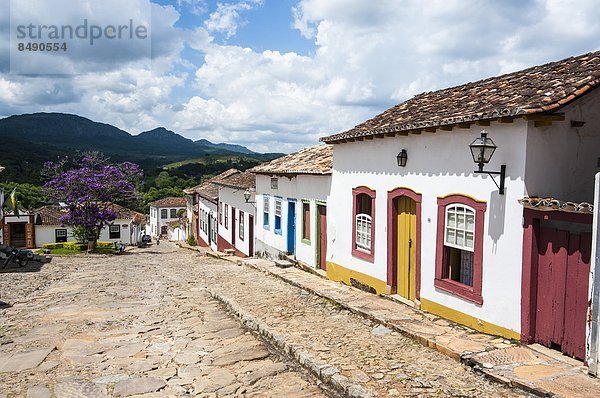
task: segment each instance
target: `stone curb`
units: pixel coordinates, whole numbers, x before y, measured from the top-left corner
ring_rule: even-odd
[[[505,378],[495,374],[483,368],[473,357],[481,352],[474,353],[470,352],[460,353],[453,350],[428,337],[419,334],[401,327],[377,316],[339,301],[325,293],[322,293],[288,278],[284,275],[274,273],[267,269],[246,261],[242,261],[243,265],[253,268],[259,271],[267,273],[291,285],[333,302],[345,309],[364,318],[385,326],[390,329],[394,330],[416,341],[422,345],[433,349],[472,368],[476,372],[483,374],[488,379],[500,383],[512,388],[517,388],[541,397],[554,397],[555,395],[540,387],[526,384],[519,380]]]
[[[245,311],[235,302],[220,294],[207,289],[207,292],[214,298],[226,306],[240,321],[246,328],[258,334],[270,344],[279,352],[299,365],[323,383],[327,389],[332,391],[336,395],[341,397],[362,398],[373,398],[375,395],[358,384],[352,383],[347,377],[342,375],[337,368],[329,364],[323,362],[306,351],[303,346],[289,342],[285,336],[278,334],[269,328],[266,324]]]

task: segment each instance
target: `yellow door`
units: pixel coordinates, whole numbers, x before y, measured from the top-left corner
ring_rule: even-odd
[[[400,296],[412,301],[415,299],[416,274],[416,202],[407,197],[401,197],[397,199],[397,265],[398,269],[397,276],[397,291]]]

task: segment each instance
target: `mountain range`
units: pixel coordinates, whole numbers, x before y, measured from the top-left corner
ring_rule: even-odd
[[[243,146],[225,143],[213,143],[205,139],[193,141],[163,127],[158,128],[133,135],[112,125],[93,121],[77,115],[58,113],[33,113],[35,114],[15,115],[0,119],[0,145],[2,149],[0,156],[0,164],[7,169],[0,175],[3,180],[9,180],[17,182],[39,182],[39,172],[45,162],[63,156],[86,151],[99,151],[110,157],[114,161],[130,161],[138,163],[145,169],[159,167],[168,163],[209,155],[232,155],[249,156],[259,160],[270,160],[282,154],[262,154],[254,152]]]

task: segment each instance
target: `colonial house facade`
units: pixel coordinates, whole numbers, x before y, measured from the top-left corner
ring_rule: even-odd
[[[600,166],[600,90],[595,90],[599,84],[600,53],[592,53],[456,87],[420,94],[345,132],[321,139],[334,147],[330,197],[327,212],[327,276],[370,291],[393,296],[402,301],[481,331],[554,347],[571,356],[584,359],[591,232],[594,175]]]
[[[144,215],[119,205],[113,204],[113,209],[117,213],[117,217],[110,225],[103,228],[100,233],[99,240],[102,241],[121,242],[129,245],[135,245],[141,242],[142,230],[146,221],[146,219]],[[72,233],[72,228],[61,224],[60,219],[67,211],[56,206],[45,206],[33,212],[36,247],[40,247],[44,244],[49,243],[70,242],[75,240]]]
[[[146,232],[153,236],[161,235],[167,237],[169,232],[169,223],[180,219],[178,212],[181,210],[186,210],[187,204],[185,197],[168,197],[149,203],[150,212],[149,216],[150,220],[150,230]]]
[[[333,148],[330,144],[314,146],[255,167],[248,171],[256,173],[256,212],[257,216],[256,231],[256,252],[265,257],[272,258],[279,258],[285,255],[314,268],[326,270],[327,232],[327,202],[330,191]]]
[[[246,257],[254,255],[254,238],[255,226],[254,218],[255,210],[254,203],[245,200],[244,194],[247,190],[249,192],[255,190],[256,179],[254,174],[249,172],[241,172],[237,171],[223,178],[219,179],[213,182],[219,187],[218,197],[217,218],[218,225],[217,246],[218,251],[232,250],[237,256]]]
[[[196,238],[199,245],[203,247],[210,247],[212,250],[217,251],[218,224],[217,220],[219,196],[219,186],[214,183],[221,179],[225,179],[234,174],[241,173],[235,169],[230,169],[194,187],[183,191],[188,195],[188,214],[193,213],[196,221],[192,223],[192,230]]]

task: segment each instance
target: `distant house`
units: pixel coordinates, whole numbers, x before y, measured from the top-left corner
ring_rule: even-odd
[[[215,182],[240,172],[235,169],[230,169],[192,188],[184,190],[188,197],[188,214],[194,214],[194,222],[192,222],[192,230],[200,246],[206,247],[210,247],[217,252],[217,246],[218,224],[217,219],[219,196],[219,186]]]
[[[330,145],[313,146],[255,167],[249,170],[256,174],[256,209],[258,220],[256,227],[256,252],[271,258],[278,258],[282,255],[288,255],[312,267],[326,270],[327,232],[327,203],[331,187],[331,174],[334,148]]]
[[[40,247],[44,244],[49,243],[70,242],[75,241],[73,236],[71,227],[62,225],[60,218],[66,214],[67,210],[56,206],[45,206],[32,212],[30,216],[33,221],[33,227],[35,242],[31,247]],[[142,214],[113,203],[112,208],[117,214],[117,218],[108,226],[102,229],[99,239],[101,241],[122,242],[125,244],[134,245],[141,242],[142,231],[146,222],[146,217]]]
[[[249,172],[241,172],[237,171],[213,182],[219,187],[218,199],[217,218],[218,225],[217,244],[218,251],[233,250],[236,255],[243,257],[254,255],[254,204],[246,202],[244,195],[245,190],[254,191],[256,182],[256,178],[254,174]]]
[[[326,137],[321,140],[333,146],[333,167],[328,211],[327,276],[367,290],[385,294],[482,331],[554,347],[571,356],[584,359],[590,259],[594,174],[598,172],[600,149],[600,52],[595,52],[451,88],[420,94],[345,132]],[[475,145],[473,158],[468,144],[490,144],[490,138],[498,145],[490,161],[487,149],[483,157]],[[501,172],[504,165],[506,174],[504,193],[499,175],[488,175],[486,171]],[[481,169],[473,160],[482,162]],[[487,129],[487,137],[479,134]]]
[[[149,203],[150,210],[150,230],[148,231],[151,236],[161,235],[167,237],[169,227],[168,223],[170,222],[179,220],[178,211],[181,210],[186,210],[187,206],[186,198],[182,197],[169,197]]]

